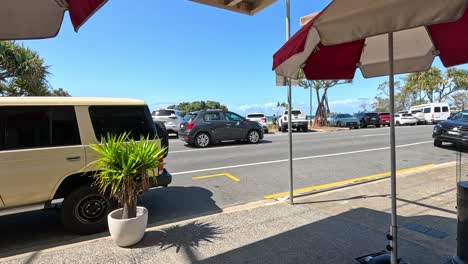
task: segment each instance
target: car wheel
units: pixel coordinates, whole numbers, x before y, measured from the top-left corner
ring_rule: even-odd
[[[364,124],[360,126],[363,128],[367,128],[367,126],[368,125]]]
[[[337,122],[336,125],[336,127],[341,127],[342,126],[340,122]]]
[[[196,147],[204,148],[209,146],[211,142],[211,138],[210,137],[207,133],[203,132],[202,132],[198,134],[197,135],[194,142]]]
[[[78,234],[92,234],[106,230],[107,226],[107,215],[117,207],[117,202],[113,200],[108,196],[103,194],[96,188],[88,186],[82,186],[73,191],[64,199],[61,210],[61,216],[63,225],[69,230]]]
[[[376,125],[376,128],[380,128],[382,126],[380,125]]]
[[[434,146],[437,147],[442,147],[443,142],[439,140],[434,140]]]
[[[309,127],[305,126],[303,127],[302,128],[303,133],[304,132],[308,132],[308,128]]]
[[[267,128],[264,132],[264,134],[268,134],[269,132],[269,130]]]
[[[359,126],[355,126],[354,129],[359,129]]]
[[[397,126],[400,126],[401,124],[398,120],[396,123]]]
[[[287,127],[286,126],[282,126],[281,131],[283,132],[287,132]]]
[[[282,127],[278,125],[278,132],[282,132]]]
[[[248,135],[247,139],[249,143],[253,144],[257,144],[259,142],[260,138],[260,133],[256,130],[250,130],[248,134]]]
[[[166,148],[166,152],[164,156],[164,158],[167,157],[169,149],[169,144],[168,133],[164,125],[164,123],[157,121],[153,123],[155,124],[155,125],[158,138],[161,139],[161,147],[165,147]]]

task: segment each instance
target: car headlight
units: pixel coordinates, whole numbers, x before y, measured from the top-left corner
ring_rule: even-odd
[[[435,125],[437,126],[434,126],[433,132],[437,134],[441,132],[441,126],[439,125]]]

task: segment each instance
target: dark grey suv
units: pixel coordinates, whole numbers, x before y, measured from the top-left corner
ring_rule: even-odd
[[[203,148],[215,143],[223,141],[237,140],[238,141],[246,141],[253,144],[257,143],[262,139],[264,135],[262,126],[257,122],[249,121],[239,115],[232,112],[220,110],[205,110],[195,113],[191,113],[191,117],[187,121],[182,123],[179,132],[179,138],[183,141],[195,146]]]

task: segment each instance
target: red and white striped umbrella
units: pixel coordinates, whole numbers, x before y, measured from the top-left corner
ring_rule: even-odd
[[[55,37],[58,33],[61,26],[65,10],[69,11],[70,18],[76,32],[87,20],[91,16],[103,5],[108,1],[106,0],[2,0],[0,3],[0,40],[37,39]]]
[[[435,56],[439,56],[444,66],[448,67],[468,62],[468,21],[467,0],[451,0],[447,1],[429,0],[335,0],[325,9],[313,17],[311,21],[301,28],[274,56],[273,68],[278,75],[296,79],[301,68],[304,71],[306,78],[311,80],[332,79],[352,79],[358,66],[364,77],[371,77],[389,75],[389,67],[387,33],[394,32],[394,74],[428,70],[431,65]]]
[[[398,264],[398,254],[396,182],[396,149],[394,115],[394,74],[428,70],[435,56],[439,56],[445,67],[468,63],[468,0],[335,0],[322,11],[317,14],[273,55],[273,69],[278,75],[296,79],[303,70],[306,79],[315,80],[353,79],[358,66],[365,77],[389,75],[390,129],[391,198],[392,217],[391,222],[391,264]],[[292,145],[291,136],[288,143]]]

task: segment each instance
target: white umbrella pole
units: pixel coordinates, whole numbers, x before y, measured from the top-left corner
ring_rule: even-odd
[[[292,157],[293,159],[292,137],[292,97],[291,81],[288,77],[287,84],[288,82],[288,130],[289,152],[289,171],[290,185],[289,196],[290,204],[292,205],[294,204],[293,197],[293,162]],[[286,0],[286,40],[290,40],[289,39],[291,35],[290,30],[290,0]]]
[[[396,187],[396,152],[395,129],[395,120],[394,122],[395,114],[394,85],[394,68],[393,39],[393,32],[388,33],[389,59],[389,97],[390,117],[390,135],[391,157],[391,205],[392,209],[391,224],[391,237],[392,235],[391,245],[392,249],[391,254],[391,264],[397,264],[398,262],[397,231],[397,210]]]

